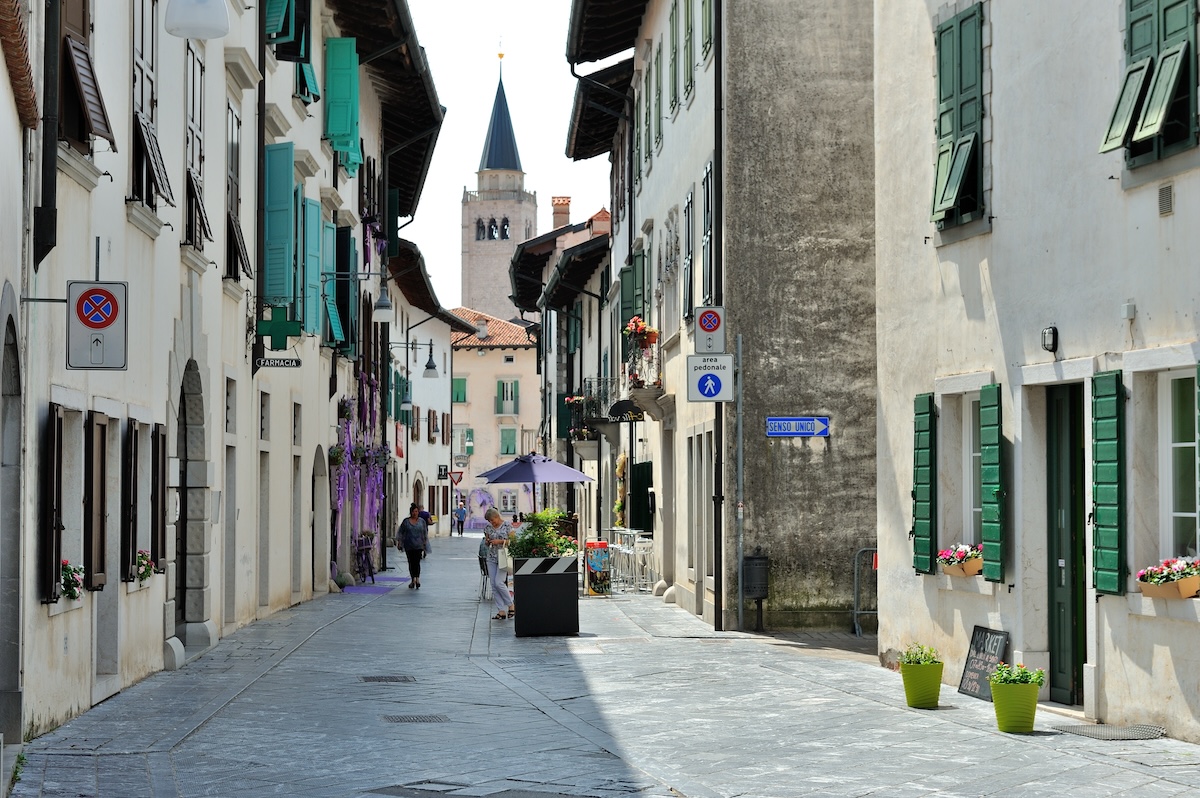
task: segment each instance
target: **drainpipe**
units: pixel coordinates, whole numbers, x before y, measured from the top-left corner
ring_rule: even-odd
[[[723,306],[723,159],[724,98],[723,93],[723,2],[713,2],[714,16],[713,30],[714,40],[714,153],[713,176],[713,265],[714,299],[716,305]],[[723,631],[724,596],[723,591],[723,474],[722,469],[725,410],[723,402],[715,404],[717,422],[714,426],[714,445],[717,455],[715,484],[719,492],[713,497],[714,505],[714,588],[715,598],[714,631]]]
[[[257,151],[260,155],[256,160],[256,217],[256,256],[259,267],[255,272],[256,291],[255,302],[256,306],[255,315],[256,332],[252,353],[252,377],[258,373],[258,359],[265,355],[264,339],[257,332],[257,320],[262,319],[264,310],[263,297],[265,288],[262,265],[265,261],[265,158],[261,157],[265,150],[265,117],[266,109],[265,84],[267,72],[265,55],[266,43],[266,3],[258,2],[258,69],[261,76],[257,89],[257,114],[256,125]],[[331,388],[336,390],[336,355],[331,370]],[[334,551],[330,555],[336,560],[338,552]]]
[[[34,241],[33,264],[35,272],[42,261],[56,245],[57,206],[57,166],[59,95],[59,66],[61,41],[60,30],[61,4],[56,0],[48,0],[45,4],[44,35],[44,65],[41,185],[41,205],[34,208]]]

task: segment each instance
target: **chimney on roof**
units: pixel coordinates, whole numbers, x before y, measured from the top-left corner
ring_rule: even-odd
[[[552,219],[552,229],[557,229],[565,226],[569,224],[571,198],[568,196],[553,196],[552,201],[553,216]]]
[[[482,340],[487,338],[489,335],[488,328],[488,324],[486,320],[480,320],[477,324],[476,337]]]

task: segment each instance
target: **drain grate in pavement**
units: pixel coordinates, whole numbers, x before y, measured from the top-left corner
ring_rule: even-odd
[[[527,657],[523,658],[499,658],[491,661],[498,665],[562,665],[569,664],[570,660],[564,657],[553,658],[541,657]]]
[[[410,675],[377,675],[373,676],[359,676],[360,681],[371,683],[410,683],[416,681],[415,677]]]
[[[1052,728],[1058,731],[1109,741],[1148,740],[1156,739],[1165,735],[1167,729],[1159,726],[1141,724],[1123,727],[1103,724],[1082,724],[1076,725],[1053,726]]]
[[[413,786],[396,785],[369,790],[371,794],[390,796],[397,798],[426,798],[462,789],[463,785],[453,785],[425,782],[420,782]],[[526,790],[510,790],[485,793],[491,798],[579,798],[574,794],[568,794]]]
[[[449,722],[448,716],[444,715],[435,714],[433,715],[393,715],[383,716],[384,721],[390,723],[444,723]]]

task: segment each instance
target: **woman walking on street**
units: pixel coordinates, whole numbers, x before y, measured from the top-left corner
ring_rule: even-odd
[[[421,561],[426,554],[429,546],[428,533],[428,525],[419,515],[419,507],[418,503],[411,503],[410,508],[410,515],[400,523],[397,539],[399,545],[403,550],[407,558],[410,577],[409,589],[419,589],[421,585],[420,581],[421,571]]]
[[[493,620],[503,620],[516,614],[510,610],[510,595],[504,573],[500,568],[499,558],[507,555],[505,550],[511,528],[496,507],[489,507],[485,514],[485,520],[488,524],[484,531],[485,542],[488,544],[487,559],[488,574],[493,594],[493,599],[496,610]]]

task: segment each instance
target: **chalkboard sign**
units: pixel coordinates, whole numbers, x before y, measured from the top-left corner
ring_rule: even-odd
[[[989,677],[1000,661],[1006,661],[1009,639],[1009,633],[975,625],[958,691],[981,699],[991,701],[991,695]]]

